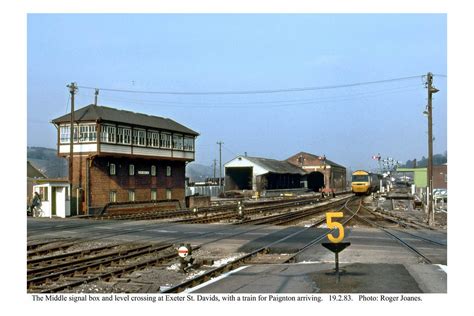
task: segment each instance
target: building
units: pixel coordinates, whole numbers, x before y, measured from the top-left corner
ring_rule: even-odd
[[[72,200],[71,215],[96,213],[110,202],[142,201],[174,199],[184,203],[185,195],[185,165],[195,159],[195,138],[200,134],[170,119],[101,106],[89,105],[74,112],[72,171]],[[70,160],[70,113],[51,121],[57,129],[57,154]]]
[[[442,165],[434,165],[433,168],[433,189],[447,189],[448,174],[447,173],[447,163],[446,163]]]
[[[320,156],[304,152],[301,152],[286,159],[287,162],[304,170],[307,174],[306,178],[307,184],[307,188],[318,192],[321,188],[329,189],[333,189],[337,191],[342,191],[346,189],[346,168],[328,159],[324,156]]]
[[[414,184],[416,188],[426,188],[427,186],[427,168],[397,168],[397,177],[396,175],[397,180],[395,180],[400,182],[406,181],[408,185],[409,184],[413,183]]]
[[[269,190],[292,189],[297,189],[302,187],[302,181],[305,175],[305,171],[285,161],[256,157],[238,156],[224,165],[225,169],[225,191],[242,190],[247,190],[262,193]]]
[[[46,175],[37,168],[29,161],[27,161],[27,205],[30,205],[32,198],[33,190],[33,186],[37,179],[46,179],[47,177]]]
[[[71,215],[70,212],[69,194],[68,193],[69,187],[69,183],[67,179],[39,179],[33,187],[33,192],[38,192],[40,196],[41,200],[41,213],[36,215],[40,217],[60,217],[64,218]]]

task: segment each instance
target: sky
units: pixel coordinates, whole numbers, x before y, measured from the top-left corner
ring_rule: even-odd
[[[447,147],[447,14],[27,14],[27,145],[56,148],[56,130],[50,121],[70,111],[70,95],[66,85],[75,81],[79,87],[75,102],[76,109],[94,102],[94,88],[100,88],[98,104],[172,119],[200,133],[196,143],[196,163],[211,166],[214,159],[219,159],[218,141],[222,141],[222,159],[224,163],[241,154],[283,160],[301,151],[321,155],[350,169],[373,169],[378,166],[371,156],[378,154],[401,161],[427,156],[427,118],[423,115],[427,102],[426,73],[434,73],[434,86],[440,90],[433,98],[433,117],[434,153],[445,153]],[[105,89],[127,90],[132,92],[105,91]]]

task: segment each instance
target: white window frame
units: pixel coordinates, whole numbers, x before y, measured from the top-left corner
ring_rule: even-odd
[[[115,163],[110,163],[109,166],[109,175],[114,176],[112,175],[116,175],[116,167]]]
[[[183,150],[183,135],[179,134],[173,134],[172,140],[173,145],[173,149],[176,150]]]
[[[153,200],[157,200],[158,193],[156,188],[152,188],[150,192],[150,199]]]
[[[70,126],[65,125],[61,125],[60,128],[60,143],[64,144],[65,143],[70,143]]]
[[[172,189],[166,189],[166,198],[167,200],[171,200],[172,198]]]
[[[194,137],[186,137],[185,135],[183,145],[184,151],[194,151]]]
[[[135,201],[135,190],[133,189],[129,189],[128,192],[128,200],[131,201]]]
[[[157,174],[157,170],[155,165],[151,165],[150,172],[151,176],[156,176]]]
[[[130,164],[129,167],[129,174],[130,176],[134,176],[135,175],[135,171],[134,164]]]
[[[171,147],[171,139],[172,135],[169,133],[161,132],[160,135],[160,147],[162,148],[166,148],[170,149]]]
[[[172,168],[171,166],[167,166],[166,169],[166,176],[168,177],[172,176]]]
[[[115,143],[116,137],[116,127],[111,125],[102,125],[101,136],[101,142],[108,143]]]
[[[113,190],[109,191],[109,202],[117,202],[117,191]]]

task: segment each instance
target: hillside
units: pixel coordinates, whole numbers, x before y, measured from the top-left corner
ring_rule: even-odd
[[[27,160],[29,161],[49,178],[60,178],[67,177],[68,173],[68,164],[66,159],[58,157],[55,149],[46,148],[42,147],[27,147]]]

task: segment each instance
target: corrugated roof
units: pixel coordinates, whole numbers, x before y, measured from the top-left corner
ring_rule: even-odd
[[[179,132],[196,136],[200,134],[168,118],[166,118],[139,113],[102,106],[97,106],[92,104],[74,111],[74,117],[75,121],[94,121],[99,120],[133,125]],[[66,123],[70,122],[70,114],[66,114],[51,121],[55,124]]]
[[[257,157],[245,157],[241,157],[247,159],[252,162],[259,165],[270,172],[275,173],[284,174],[288,173],[293,174],[300,174],[302,175],[307,173],[302,169],[297,167],[286,161],[280,161],[272,159],[263,158]]]

